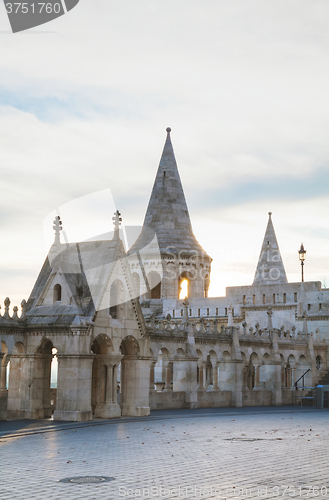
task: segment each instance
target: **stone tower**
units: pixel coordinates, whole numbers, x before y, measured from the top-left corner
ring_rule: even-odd
[[[263,242],[260,255],[255,274],[253,285],[261,285],[286,284],[288,281],[280,252],[271,217],[272,213],[269,211],[269,218]]]
[[[167,128],[167,136],[147,210],[141,234],[130,250],[129,254],[140,252],[149,245],[150,250],[147,255],[142,256],[148,266],[153,258],[152,269],[148,267],[145,272],[139,272],[135,278],[140,284],[141,295],[146,292],[146,297],[154,299],[158,298],[175,299],[179,298],[180,289],[183,281],[187,281],[189,297],[202,297],[207,296],[210,281],[211,259],[202,248],[194,236],[185,197],[178,170],[170,135],[171,129]],[[154,258],[156,253],[149,244],[151,235],[156,233],[159,249],[158,258]],[[160,284],[160,274],[162,279]]]

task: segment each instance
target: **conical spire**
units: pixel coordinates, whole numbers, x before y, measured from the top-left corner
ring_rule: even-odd
[[[270,284],[282,284],[287,283],[287,279],[286,274],[280,252],[275,233],[271,217],[272,213],[269,211],[269,218],[260,255],[254,279],[253,285]]]
[[[196,239],[193,233],[188,210],[178,170],[170,135],[171,129],[167,128],[167,136],[146,214],[142,233],[129,252],[136,251],[143,247],[148,239],[147,228],[151,228],[156,233],[161,253],[169,252],[178,253],[182,251],[189,253],[195,251],[206,254]]]

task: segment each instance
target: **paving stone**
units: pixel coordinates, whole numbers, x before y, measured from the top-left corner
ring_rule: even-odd
[[[35,427],[35,433],[26,435],[8,434],[0,439],[2,500],[78,500],[107,500],[125,498],[185,498],[191,500],[202,498],[206,499],[285,498],[329,498],[328,435],[329,410],[297,411],[240,411],[212,413],[175,412],[172,416],[164,413],[163,418],[134,421],[126,421],[97,425],[74,426],[40,433],[40,426]],[[61,479],[79,476],[106,476],[115,478],[113,482],[76,484],[62,483]]]

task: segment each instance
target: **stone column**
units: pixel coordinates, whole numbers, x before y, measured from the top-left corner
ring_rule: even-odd
[[[47,376],[49,371],[48,391],[44,391],[47,386],[45,380],[45,360],[50,357],[39,353],[30,355],[23,353],[21,354],[13,354],[11,357],[11,365],[9,381],[8,404],[8,418],[16,418],[39,419],[44,418],[44,402],[48,393],[50,407],[50,373],[49,369],[46,374]]]
[[[255,374],[254,385],[253,390],[260,390],[260,384],[259,373],[260,365],[256,365],[255,368]]]
[[[166,376],[165,381],[165,385],[164,392],[167,392],[172,390],[171,383],[171,371],[172,363],[170,362],[168,362],[166,367],[165,374]]]
[[[205,390],[206,372],[206,368],[205,363],[202,363],[199,367],[199,386],[198,390],[204,391]]]
[[[215,362],[213,368],[213,390],[217,390],[219,389],[218,376],[218,366],[217,362]]]
[[[7,380],[7,367],[10,357],[8,354],[4,353],[0,353],[1,378],[0,393],[0,420],[7,420],[7,413],[8,397],[8,393],[6,384]]]
[[[91,395],[93,354],[61,354],[57,353],[58,363],[58,372],[57,395],[56,409],[54,413],[54,420],[81,421],[92,420]]]
[[[286,365],[284,364],[282,365],[281,366],[281,385],[282,389],[285,389],[286,387]]]
[[[243,375],[243,361],[241,360],[236,360],[232,362],[235,364],[234,365],[235,379],[235,386],[231,392],[231,405],[237,407],[242,407],[243,405],[242,391]]]
[[[51,397],[50,396],[51,392],[50,388],[51,384],[51,369],[52,357],[51,353],[50,355],[45,355],[43,359],[43,399],[42,404],[44,413],[43,418],[50,418],[52,415],[52,408],[50,402]]]
[[[24,403],[28,398],[28,394],[26,395],[27,390],[26,385],[24,382],[25,377],[27,360],[25,354],[11,354],[11,360],[9,381],[8,394],[8,403],[7,414],[9,419],[25,418]]]
[[[150,367],[150,391],[154,391],[155,389],[154,384],[155,386],[155,368],[156,362],[154,361],[152,361]]]
[[[99,403],[96,405],[95,412],[95,416],[98,418],[116,418],[121,416],[121,409],[117,401],[117,363],[121,360],[116,358],[109,360],[109,355],[97,355],[102,358],[103,366],[105,373],[101,370],[101,375],[104,381],[101,380],[101,385],[102,383],[106,387],[104,400],[100,399]]]
[[[150,411],[149,400],[150,370],[150,357],[148,356],[125,355],[122,360],[122,378],[121,382],[122,414],[124,416],[148,416]]]
[[[296,366],[292,367],[291,368],[291,385],[290,389],[293,390],[294,390],[294,385],[296,377]]]
[[[105,402],[107,403],[111,403],[114,402],[113,391],[113,379],[114,381],[113,374],[113,365],[109,364],[107,364],[107,372],[106,391],[106,398]]]

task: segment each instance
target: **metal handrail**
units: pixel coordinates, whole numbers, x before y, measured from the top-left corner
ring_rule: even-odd
[[[301,374],[301,378],[300,376],[299,378],[294,384],[294,385],[297,391],[297,388],[298,390],[297,384],[302,378],[303,380],[303,387],[304,385],[304,377],[310,370],[310,368],[304,372],[302,376]]]

